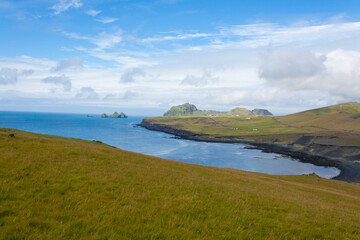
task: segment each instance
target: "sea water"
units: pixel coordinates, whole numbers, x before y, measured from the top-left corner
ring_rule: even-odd
[[[126,150],[179,161],[195,164],[227,168],[234,168],[249,171],[273,174],[288,174],[292,175],[309,174],[314,172],[318,175],[325,178],[331,178],[338,175],[340,172],[337,168],[317,166],[309,163],[303,163],[290,157],[272,153],[265,153],[259,150],[253,149],[246,149],[244,144],[213,143],[202,142],[180,139],[172,135],[156,131],[151,131],[136,125],[141,122],[143,117],[130,117],[125,119],[113,118],[102,118],[98,115],[74,114],[40,113],[16,112],[0,112],[0,128],[11,128],[45,134],[84,139],[91,140],[97,140],[118,148]]]

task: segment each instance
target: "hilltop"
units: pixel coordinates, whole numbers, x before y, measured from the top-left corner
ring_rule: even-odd
[[[171,109],[165,113],[164,112],[164,116],[249,116],[268,115],[272,115],[268,110],[264,109],[259,109],[257,108],[251,111],[245,108],[235,108],[227,112],[216,111],[212,110],[199,110],[195,105],[188,103],[171,107]]]
[[[307,129],[324,128],[339,131],[346,132],[350,131],[354,133],[360,134],[360,103],[354,102],[349,102],[326,107],[320,108],[297,113],[277,118],[285,124],[290,124],[295,127],[299,127]]]
[[[280,176],[188,164],[130,152],[114,148],[99,142],[37,134],[9,129],[0,129],[0,227],[0,239],[277,239],[359,239],[360,229],[358,222],[360,218],[360,185],[356,184],[319,178],[315,175],[291,176]]]
[[[265,151],[277,152],[299,158],[303,161],[325,166],[335,166],[342,169],[342,173],[336,178],[342,180],[360,182],[360,104],[355,102],[350,102],[292,114],[285,116],[265,116],[239,117],[225,116],[203,117],[198,116],[178,117],[162,117],[148,118],[144,119],[141,125],[149,129],[167,132],[184,138],[202,141],[239,143],[245,143],[250,144]]]

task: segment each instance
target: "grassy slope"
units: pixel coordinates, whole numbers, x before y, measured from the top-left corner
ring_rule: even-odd
[[[147,119],[153,123],[163,124],[177,128],[190,131],[195,133],[225,136],[238,136],[249,140],[254,139],[258,136],[268,136],[272,142],[271,135],[284,135],[283,143],[293,142],[293,135],[299,135],[304,134],[322,136],[336,136],[345,141],[349,141],[360,146],[360,103],[345,103],[328,107],[279,117],[267,116],[247,117],[214,117],[210,118],[198,117],[158,117]],[[285,135],[289,135],[287,140]]]
[[[360,185],[331,180],[321,179],[315,176],[274,176],[237,170],[215,168],[182,163],[120,150],[100,143],[41,135],[12,130],[1,129],[0,137],[0,238],[6,239],[175,239],[360,239],[360,227],[358,223],[360,216]],[[7,137],[10,132],[15,132],[15,138]]]

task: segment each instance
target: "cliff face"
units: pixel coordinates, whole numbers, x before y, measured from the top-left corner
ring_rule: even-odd
[[[249,116],[268,115],[272,115],[268,110],[264,109],[257,109],[257,108],[251,111],[245,108],[235,108],[230,111],[226,112],[217,111],[211,110],[199,110],[195,105],[188,103],[186,103],[181,105],[170,107],[172,108],[163,115],[166,116]]]

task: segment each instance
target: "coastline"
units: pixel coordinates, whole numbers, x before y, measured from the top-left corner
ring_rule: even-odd
[[[234,136],[217,136],[201,134],[197,134],[189,131],[183,130],[160,124],[155,124],[143,119],[143,121],[138,125],[150,130],[163,132],[175,135],[184,139],[207,142],[230,143],[236,143],[245,144],[251,146],[250,148],[258,149],[262,151],[286,155],[305,163],[311,163],[318,166],[331,167],[335,167],[340,170],[340,174],[332,179],[350,182],[360,183],[360,164],[344,160],[338,157],[331,157],[315,154],[299,149],[287,144],[280,144],[246,140],[240,139]]]

